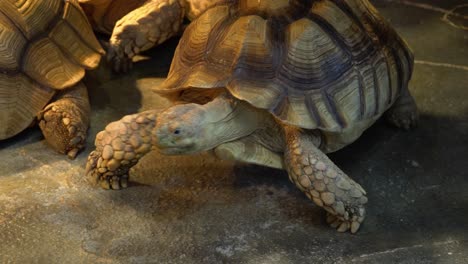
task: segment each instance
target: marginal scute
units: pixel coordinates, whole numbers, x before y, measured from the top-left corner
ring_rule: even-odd
[[[211,88],[219,86],[225,86],[229,73],[226,69],[218,67],[214,68],[202,63],[196,63],[204,60],[210,53],[208,45],[210,35],[216,36],[216,32],[211,32],[214,27],[229,17],[229,8],[226,6],[220,6],[208,10],[199,18],[190,24],[180,41],[180,44],[175,53],[174,58],[171,64],[170,73],[164,85],[159,87],[157,91],[162,93],[166,92],[174,92],[174,87],[190,87]]]
[[[59,47],[47,38],[43,38],[31,44],[24,55],[23,65],[23,69],[25,73],[43,85],[58,89],[62,89],[70,87],[83,78],[85,73],[82,67],[69,60],[66,55],[61,52]]]
[[[0,74],[0,139],[5,139],[17,134],[29,126],[39,111],[43,109],[46,103],[51,100],[55,92],[54,90],[44,87],[42,87],[26,76],[21,74],[12,75]]]
[[[19,30],[13,25],[9,19],[4,16],[0,16],[0,39],[3,41],[0,41],[0,69],[7,70],[17,70],[19,67],[19,62],[21,58],[21,53],[26,45],[27,41],[23,36]]]
[[[105,53],[95,36],[90,24],[88,21],[86,16],[82,10],[79,6],[75,1],[66,1],[66,5],[64,9],[63,16],[63,20],[65,20],[74,30],[87,45],[96,52],[101,54]]]
[[[1,12],[9,17],[28,39],[32,38],[44,31],[46,31],[49,25],[57,16],[60,12],[60,10],[63,6],[63,1],[58,1],[52,0],[48,1],[28,0],[2,0],[0,7]]]
[[[83,67],[87,69],[92,69],[98,66],[100,61],[101,55],[89,47],[73,29],[64,21],[59,21],[54,28],[50,31],[49,36],[57,46],[68,55],[72,58],[75,63],[79,64]]]

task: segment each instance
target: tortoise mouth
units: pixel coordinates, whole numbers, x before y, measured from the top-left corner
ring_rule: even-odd
[[[173,146],[161,145],[157,144],[158,150],[161,153],[167,155],[187,154],[189,154],[195,152],[196,152],[195,144],[190,144],[178,146]]]

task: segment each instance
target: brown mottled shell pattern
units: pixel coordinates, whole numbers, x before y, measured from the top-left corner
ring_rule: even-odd
[[[412,71],[413,56],[406,44],[366,0],[261,0],[257,1],[239,0],[218,5],[208,10],[189,26],[180,42],[173,60],[168,79],[154,91],[163,94],[169,94],[192,88],[211,88],[226,87],[236,98],[247,101],[258,108],[266,109],[283,121],[303,128],[312,129],[318,128],[327,131],[341,131],[356,122],[380,116],[394,101],[402,88],[407,86]]]
[[[13,136],[29,126],[38,113],[51,99],[57,90],[68,88],[81,80],[85,73],[85,69],[95,68],[98,64],[101,56],[104,52],[94,35],[90,25],[76,0],[1,0],[0,7],[0,140]]]

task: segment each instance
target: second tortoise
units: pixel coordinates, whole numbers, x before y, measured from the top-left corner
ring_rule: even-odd
[[[104,51],[99,44],[85,15],[76,0],[27,0],[23,1],[7,0],[1,0],[0,6],[0,140],[12,137],[34,124],[39,124],[47,142],[56,150],[73,158],[84,146],[89,123],[90,107],[87,90],[81,80],[85,74],[85,70],[96,68]]]
[[[183,31],[185,18],[190,21],[197,17],[211,6],[223,0],[78,0],[85,11],[95,30],[110,35],[108,51],[107,57],[115,71],[128,71],[132,65],[132,58],[141,52],[149,49],[162,43],[168,39],[179,34]]]

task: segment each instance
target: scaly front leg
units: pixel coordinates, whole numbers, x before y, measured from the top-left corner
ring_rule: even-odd
[[[287,144],[285,154],[285,163],[291,180],[300,189],[317,205],[324,208],[328,213],[327,221],[332,227],[337,228],[339,232],[344,232],[350,229],[352,233],[356,233],[365,217],[365,205],[367,201],[366,193],[361,186],[350,178],[342,171],[322,152],[316,146],[316,136],[287,127],[286,130]]]
[[[125,16],[117,22],[110,40],[110,46],[108,52],[108,59],[113,65],[113,69],[118,72],[122,71],[125,72],[129,70],[132,64],[132,58],[141,51],[143,51],[163,42],[180,32],[184,16],[184,9],[177,0],[152,0],[141,7],[136,9]]]
[[[88,179],[94,184],[99,184],[106,189],[117,189],[126,188],[128,184],[129,170],[146,154],[153,148],[155,144],[154,131],[157,115],[160,112],[156,110],[151,110],[137,114],[125,116],[121,120],[111,123],[102,131],[97,134],[95,142],[96,148],[89,156],[86,168],[86,172]]]

